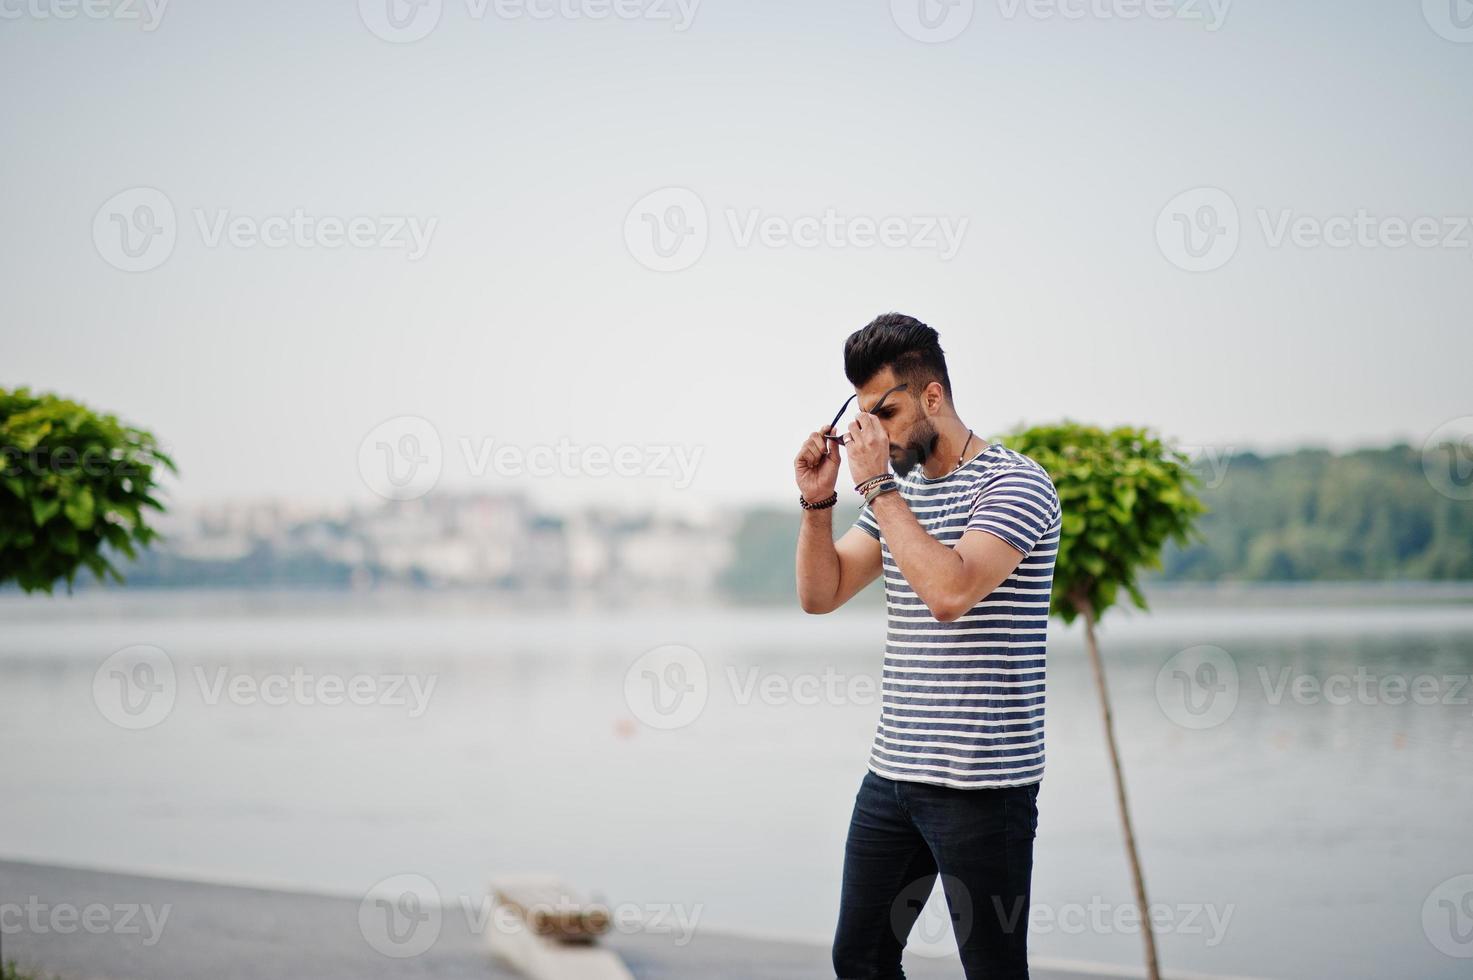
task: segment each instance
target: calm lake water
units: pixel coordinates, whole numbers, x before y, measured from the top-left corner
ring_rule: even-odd
[[[885,626],[877,605],[817,618],[786,610],[498,610],[453,597],[132,592],[0,602],[0,857],[361,895],[389,875],[423,874],[447,903],[481,895],[496,871],[551,870],[613,902],[680,905],[705,928],[828,940],[834,921],[844,833],[879,709],[875,691]],[[1153,614],[1111,613],[1101,634],[1150,898],[1162,915],[1161,961],[1169,969],[1261,977],[1468,977],[1473,962],[1473,888],[1473,824],[1473,601],[1419,602],[1428,592],[1219,592],[1162,602]],[[1141,940],[1125,916],[1131,897],[1095,697],[1079,631],[1054,623],[1050,639],[1047,770],[1040,798],[1032,945],[1039,958],[1133,966]],[[667,644],[688,648],[667,661],[642,655]],[[664,682],[686,700],[661,700]]]

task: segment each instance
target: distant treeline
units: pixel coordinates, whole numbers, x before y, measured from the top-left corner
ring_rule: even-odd
[[[1424,468],[1422,450],[1402,445],[1340,454],[1308,449],[1268,457],[1246,452],[1201,459],[1194,466],[1202,482],[1198,492],[1210,511],[1197,523],[1202,539],[1185,548],[1170,547],[1163,557],[1163,570],[1143,576],[1143,581],[1328,581],[1473,580],[1473,502],[1455,499],[1435,487]],[[794,595],[794,545],[799,519],[795,508],[749,511],[736,538],[736,556],[721,582],[731,597],[747,601],[786,601]],[[835,529],[847,528],[857,515],[853,508],[835,514]]]

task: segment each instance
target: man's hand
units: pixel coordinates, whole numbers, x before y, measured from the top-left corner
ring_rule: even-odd
[[[889,440],[884,428],[878,417],[861,411],[849,428],[846,445],[851,476],[857,485],[873,477],[886,473],[889,468]]]
[[[836,445],[832,445],[824,439],[824,430],[815,430],[805,441],[794,461],[795,478],[804,500],[811,504],[827,499],[834,491],[839,470],[839,452]]]

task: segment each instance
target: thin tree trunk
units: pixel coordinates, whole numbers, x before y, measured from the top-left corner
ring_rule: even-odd
[[[1159,980],[1159,968],[1153,927],[1151,922],[1141,866],[1134,836],[1118,748],[1115,737],[1112,713],[1103,664],[1096,641],[1094,610],[1088,600],[1079,600],[1077,604],[1085,620],[1085,642],[1095,679],[1099,697],[1106,743],[1112,767],[1118,808],[1131,872],[1135,897],[1140,913],[1142,933],[1145,949],[1147,980]]]

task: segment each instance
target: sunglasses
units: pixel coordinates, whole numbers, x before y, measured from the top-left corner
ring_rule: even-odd
[[[849,406],[858,396],[857,392],[845,401],[829,426],[823,438],[828,441],[839,444],[844,444],[846,440],[846,435],[835,435],[831,433]],[[877,413],[891,394],[908,389],[908,383],[901,383],[886,391],[870,411],[869,414]]]

